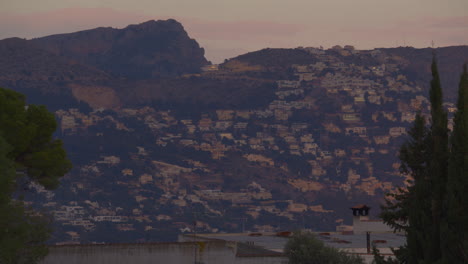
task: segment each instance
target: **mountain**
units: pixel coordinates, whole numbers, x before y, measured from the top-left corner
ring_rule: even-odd
[[[0,69],[3,73],[0,77],[0,86],[8,87],[22,92],[32,98],[31,103],[42,102],[54,110],[59,109],[65,105],[75,107],[112,108],[122,107],[124,103],[130,101],[120,91],[123,83],[129,87],[135,87],[137,81],[151,79],[153,83],[158,83],[159,79],[176,78],[185,74],[192,74],[201,72],[201,67],[209,63],[204,56],[204,51],[195,40],[189,38],[182,25],[177,21],[171,19],[163,21],[150,21],[136,25],[131,25],[123,29],[101,28],[66,34],[55,35],[29,40],[14,38],[0,40]]]
[[[78,61],[83,64],[90,65],[114,75],[131,79],[139,79],[177,76],[188,73],[200,73],[200,67],[209,63],[204,56],[204,51],[195,40],[189,38],[182,25],[173,19],[162,21],[149,21],[136,25],[131,25],[123,29],[105,28],[99,28],[73,33],[56,35],[30,40],[35,44],[54,54]]]

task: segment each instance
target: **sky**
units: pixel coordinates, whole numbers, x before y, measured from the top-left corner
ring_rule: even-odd
[[[214,63],[248,52],[266,48],[320,47],[329,48],[335,45],[352,45],[359,49],[370,49],[382,47],[412,46],[417,48],[430,47],[433,40],[435,47],[458,45],[468,45],[468,0],[462,0],[310,0],[177,0],[35,0],[0,0],[0,39],[11,37],[32,38],[61,33],[67,33],[104,26],[109,27],[122,28],[130,24],[138,24],[146,21],[173,18],[181,22],[191,38],[195,39],[205,50],[206,57]]]

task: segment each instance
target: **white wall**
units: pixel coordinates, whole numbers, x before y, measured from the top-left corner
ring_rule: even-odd
[[[379,233],[388,232],[393,232],[393,230],[387,225],[382,222],[384,221],[374,220],[368,220],[368,217],[364,216],[358,217],[360,216],[353,216],[353,230],[354,234],[364,234],[367,232],[375,232]]]

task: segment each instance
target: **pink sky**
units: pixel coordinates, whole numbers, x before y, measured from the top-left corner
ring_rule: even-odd
[[[378,17],[371,13],[368,18],[360,16],[345,18],[339,14],[321,15],[308,17],[304,14],[296,17],[261,16],[247,15],[234,19],[227,16],[223,17],[180,12],[173,15],[167,15],[173,12],[160,12],[156,14],[139,10],[125,10],[106,7],[66,7],[58,9],[48,9],[37,11],[12,10],[0,12],[0,39],[11,37],[33,38],[52,34],[65,33],[94,28],[99,26],[122,28],[129,24],[137,24],[152,19],[163,19],[174,18],[183,24],[190,37],[196,39],[201,46],[205,48],[207,58],[216,64],[226,59],[247,52],[269,47],[281,47],[288,48],[300,46],[322,46],[326,48],[335,45],[353,45],[359,49],[370,49],[378,47],[392,47],[405,45],[417,47],[425,47],[430,46],[433,40],[436,46],[468,45],[468,16],[461,13],[445,11],[445,16],[435,16],[430,12],[423,13],[413,16],[409,13],[398,17]]]

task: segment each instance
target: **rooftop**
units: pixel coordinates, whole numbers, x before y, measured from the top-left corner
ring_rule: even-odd
[[[288,237],[282,236],[278,236],[277,233],[241,233],[219,234],[197,234],[197,237],[210,240],[220,240],[238,242],[261,247],[276,252],[283,252],[283,249],[288,240]],[[334,232],[327,232],[325,233],[316,233],[318,239],[319,239],[329,246],[342,249],[366,249],[367,245],[366,234],[358,234]],[[389,233],[376,233],[370,232],[370,241],[375,243],[377,248],[383,248],[398,247],[402,245],[406,242],[406,238],[403,234]]]

